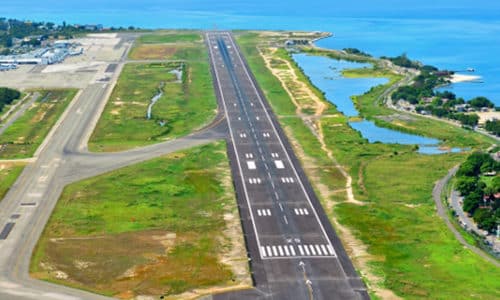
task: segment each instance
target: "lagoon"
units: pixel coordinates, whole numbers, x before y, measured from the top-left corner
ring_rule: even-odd
[[[359,114],[354,105],[351,96],[363,94],[372,87],[389,82],[384,78],[346,78],[342,76],[341,72],[345,69],[361,68],[370,67],[369,64],[358,63],[332,59],[328,57],[302,54],[293,54],[293,58],[306,75],[316,87],[325,93],[325,98],[337,107],[340,112],[349,117],[358,116]],[[349,122],[350,126],[361,133],[361,135],[371,143],[377,142],[410,145],[418,145],[418,152],[424,154],[439,154],[449,152],[439,148],[440,141],[436,139],[405,133],[390,129],[379,127],[372,122],[367,120],[363,120],[358,122]],[[460,152],[460,149],[450,149],[451,152]]]

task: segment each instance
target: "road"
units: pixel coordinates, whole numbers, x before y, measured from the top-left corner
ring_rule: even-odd
[[[459,168],[459,166],[456,166],[450,170],[447,175],[436,183],[432,193],[434,201],[435,202],[438,215],[442,218],[446,225],[453,234],[458,241],[466,248],[470,250],[500,268],[500,263],[496,260],[487,254],[479,248],[474,246],[470,244],[465,240],[461,234],[455,227],[449,218],[447,210],[444,206],[441,198],[443,190],[451,178],[455,175]]]
[[[215,88],[220,104],[224,109],[229,130],[228,149],[234,183],[255,285],[255,290],[213,296],[214,299],[369,299],[364,283],[359,278],[319,202],[287,139],[263,94],[259,88],[231,34],[227,32],[208,32],[205,37],[209,49]]]

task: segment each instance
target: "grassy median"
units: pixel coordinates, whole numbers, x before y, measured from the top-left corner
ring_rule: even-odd
[[[2,200],[12,185],[20,174],[24,168],[24,164],[0,162],[0,201]]]
[[[223,256],[232,251],[231,239],[240,239],[242,251],[229,257],[229,261],[239,261],[247,264],[240,228],[235,236],[228,236],[224,233],[228,226],[228,215],[240,227],[224,142],[219,142],[172,154],[69,185],[65,189],[47,225],[34,253],[31,270],[34,277],[121,298],[130,299],[141,295],[146,296],[174,295],[194,289],[215,286],[232,286],[240,283],[229,265],[221,263]]]
[[[11,159],[31,157],[43,141],[53,126],[65,110],[76,94],[76,90],[72,89],[60,89],[56,90],[44,90],[38,91],[41,95],[32,106],[3,133],[0,137],[0,159]]]
[[[349,126],[347,118],[335,110],[334,106],[322,99],[328,106],[320,116],[310,119],[302,115],[290,116],[298,110],[291,97],[305,108],[308,104],[301,103],[301,96],[293,90],[300,80],[311,89],[317,91],[306,78],[299,76],[295,79],[290,76],[284,76],[284,83],[292,95],[282,88],[282,83],[267,68],[260,54],[266,51],[269,45],[267,36],[253,33],[238,35],[238,41],[250,65],[293,145],[324,207],[341,236],[347,250],[375,298],[388,298],[393,294],[410,299],[422,298],[445,299],[497,299],[499,295],[497,279],[500,275],[500,270],[462,247],[435,212],[432,194],[434,182],[446,175],[448,169],[465,159],[466,154],[421,155],[416,152],[413,146],[376,143],[371,144]],[[446,139],[446,144],[476,147],[481,148],[490,141],[475,133],[467,133],[463,130],[432,120],[416,120],[411,131],[395,124],[386,126],[422,135]],[[393,115],[399,113],[379,106],[378,97],[389,86],[380,86],[361,97],[355,98],[363,116],[374,118],[379,115]],[[340,174],[333,161],[328,155],[328,150],[352,179],[352,187],[355,199],[350,199],[346,194],[346,178]],[[276,50],[274,60],[287,59],[295,72],[301,72],[286,55]],[[285,66],[274,64],[278,68]],[[260,45],[260,52],[255,47]]]

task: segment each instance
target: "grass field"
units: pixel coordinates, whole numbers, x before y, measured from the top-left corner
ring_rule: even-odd
[[[200,33],[192,31],[167,31],[156,34],[149,34],[140,36],[130,54],[130,58],[143,60],[154,59],[174,59],[176,62],[150,63],[130,63],[125,66],[93,134],[89,142],[89,150],[94,151],[120,151],[164,141],[173,138],[185,135],[209,123],[216,114],[216,99],[213,89],[207,53]],[[158,92],[161,87],[163,95],[153,107],[151,120],[146,118],[147,108],[151,100]],[[172,70],[182,71],[181,81],[171,72]]]
[[[0,159],[26,158],[31,157],[43,141],[48,133],[64,111],[76,94],[76,90],[62,90],[43,90],[39,91],[41,95],[33,105],[0,136]]]
[[[187,31],[185,32],[181,31],[163,32],[159,31],[161,32],[151,34],[147,34],[143,35],[138,39],[138,43],[145,44],[175,43],[184,42],[190,43],[195,42],[199,42],[202,40],[201,36],[199,32],[195,32]]]
[[[238,283],[230,267],[221,263],[221,254],[231,250],[230,237],[224,236],[227,214],[239,220],[224,144],[220,142],[168,155],[67,186],[64,191],[47,225],[34,254],[31,267],[32,276],[38,278],[127,299],[142,295],[158,296],[179,294],[192,289],[221,285],[230,286]],[[233,260],[240,260],[246,265],[246,258],[244,250],[239,257],[229,257]],[[237,237],[241,239],[241,229]]]
[[[196,52],[199,48],[203,46],[203,40],[201,35],[199,32],[185,31],[168,31],[166,32],[162,32],[151,34],[146,34],[141,36],[137,39],[134,47],[129,54],[129,58],[138,60],[151,59],[183,59],[184,53],[187,51]]]
[[[448,169],[465,159],[466,154],[448,154],[429,156],[417,154],[412,146],[398,145],[370,144],[348,125],[347,118],[338,113],[332,104],[326,111],[334,116],[321,117],[315,124],[323,130],[325,145],[352,178],[353,191],[357,202],[349,202],[343,189],[346,179],[333,168],[333,163],[327,156],[318,139],[300,118],[289,117],[296,109],[289,96],[281,87],[280,82],[267,69],[255,46],[260,42],[264,45],[265,39],[255,34],[238,35],[238,41],[247,58],[252,69],[286,131],[325,209],[340,233],[347,250],[375,298],[388,296],[387,289],[401,297],[411,299],[496,299],[500,298],[498,280],[500,270],[463,248],[448,230],[436,213],[432,197],[432,189],[435,181],[446,175]],[[446,144],[479,147],[486,145],[490,142],[477,134],[465,132],[459,128],[452,128],[437,121],[417,120],[410,132],[433,137],[446,138]],[[363,116],[374,118],[379,115],[392,115],[397,112],[378,106],[377,99],[386,87],[378,87],[362,97],[355,98]],[[406,131],[403,126],[384,121],[392,128],[401,128]],[[301,78],[314,90],[307,78]]]
[[[125,67],[89,142],[89,150],[94,151],[119,151],[150,144],[185,135],[209,123],[216,114],[216,102],[209,70],[206,50],[202,48],[187,48],[178,53],[186,62],[172,62],[143,64],[129,63]],[[153,107],[151,120],[146,118],[147,109],[151,100],[158,92],[160,87],[164,94]],[[168,73],[173,70],[182,70],[182,77],[179,83],[175,74]]]
[[[24,165],[20,164],[8,163],[4,163],[0,162],[0,201],[2,200],[9,189],[15,181],[20,174],[24,168]]]

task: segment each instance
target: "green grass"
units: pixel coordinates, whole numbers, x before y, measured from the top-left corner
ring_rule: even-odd
[[[209,69],[207,53],[204,48],[195,48],[189,47],[177,52],[178,57],[184,59],[187,63],[162,63],[140,64],[131,63],[126,65],[117,83],[93,134],[89,142],[89,150],[94,151],[119,151],[150,144],[185,135],[209,123],[216,114],[216,101]],[[162,82],[165,83],[163,90],[164,94],[153,107],[152,113],[153,117],[149,121],[146,117],[147,107],[154,95],[156,95]],[[181,67],[183,71],[182,83],[178,83],[174,75],[167,72]],[[161,121],[165,122],[164,126],[159,125]]]
[[[326,144],[333,152],[335,157],[353,178],[353,188],[356,199],[365,202],[364,206],[342,203],[327,211],[329,216],[338,220],[352,230],[356,237],[366,245],[371,256],[370,272],[381,278],[381,282],[370,282],[371,286],[379,286],[390,289],[405,299],[427,298],[436,299],[496,299],[500,298],[498,280],[500,270],[462,247],[435,212],[432,191],[435,182],[446,175],[448,169],[465,159],[466,154],[446,154],[429,156],[416,153],[414,147],[402,145],[370,144],[348,125],[346,117],[340,116],[336,118],[324,118],[320,121],[324,131]],[[305,169],[317,189],[319,182],[334,190],[340,188],[344,182],[343,178],[330,170],[332,164],[321,150],[316,138],[299,118],[288,117],[296,110],[288,96],[274,77],[266,68],[255,47],[261,41],[256,34],[241,34],[238,40],[259,83],[262,87],[276,114],[281,117],[280,122],[294,140],[299,142],[300,147],[309,159]],[[446,139],[445,143],[449,145],[471,146],[478,149],[491,142],[479,135],[437,121],[420,119],[408,121],[403,119],[393,123],[376,118],[397,113],[379,105],[378,98],[386,87],[380,86],[361,97],[356,97],[355,101],[363,116],[373,119],[380,125],[413,133]],[[351,76],[362,76],[373,75],[387,77],[394,83],[398,78],[379,70],[346,71]],[[328,201],[344,202],[345,195],[335,194],[327,200],[319,195],[325,207]],[[326,170],[319,173],[319,178],[311,177],[313,169]],[[328,112],[337,112],[332,104]],[[311,158],[316,168],[310,166]]]
[[[220,238],[225,227],[224,215],[228,212],[237,213],[225,149],[225,143],[219,142],[172,154],[69,185],[64,190],[46,227],[33,256],[31,270],[35,277],[115,296],[126,290],[133,290],[136,295],[172,295],[196,288],[231,283],[232,273],[217,257],[228,246],[226,240]],[[69,275],[68,280],[57,280],[48,265]],[[136,268],[136,278],[118,279],[129,268]],[[74,265],[78,261],[86,261],[93,264],[90,269],[77,269]],[[168,233],[174,234],[174,239],[162,244],[157,239]],[[55,237],[62,239],[54,242]]]
[[[435,206],[430,193],[434,185],[435,179],[444,176],[448,169],[461,160],[462,156],[452,155],[429,156],[410,154],[379,158],[370,162],[364,170],[364,182],[367,192],[363,198],[369,203],[365,207],[342,203],[335,211],[343,224],[355,229],[357,234],[369,247],[369,252],[374,256],[384,258],[373,265],[385,276],[385,286],[395,291],[406,298],[469,299],[475,297],[481,299],[494,299],[500,296],[497,279],[500,275],[500,270],[461,246],[435,213]],[[416,207],[409,207],[405,205],[419,205]]]
[[[2,200],[12,185],[18,177],[24,168],[24,165],[14,164],[4,164],[0,163],[0,201]]]
[[[76,93],[75,89],[65,90],[61,89],[59,90],[44,90],[40,91],[41,95],[31,108],[30,108],[5,131],[0,137],[0,145],[4,145],[0,152],[0,158],[5,159],[24,158],[31,157],[43,141],[48,133],[74,97]]]
[[[193,42],[197,42],[202,40],[201,34],[193,32],[180,32],[176,33],[167,33],[149,34],[143,35],[138,38],[138,42],[144,44],[153,44],[166,43]]]

